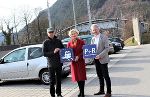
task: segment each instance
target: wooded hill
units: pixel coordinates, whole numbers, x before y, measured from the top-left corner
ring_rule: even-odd
[[[98,19],[117,18],[128,19],[128,20],[125,26],[126,28],[126,32],[127,32],[132,35],[132,27],[131,20],[133,16],[138,17],[139,17],[141,21],[150,22],[150,0],[108,0],[90,0],[91,11],[92,19]],[[73,16],[72,0],[57,0],[55,4],[50,8],[52,24],[53,28],[57,29],[55,30],[57,31],[69,26],[74,25]],[[32,43],[37,43],[41,42],[47,37],[46,32],[47,27],[48,29],[48,20],[47,9],[41,11],[37,18],[31,23],[29,24],[30,28],[29,31],[34,33],[31,33],[33,34],[29,36],[32,38],[30,38]],[[75,7],[76,17],[77,23],[88,21],[87,6],[87,0],[74,0],[75,2]],[[42,33],[43,36],[41,40],[37,35],[40,30]],[[39,31],[38,28],[36,23],[39,18],[39,25],[40,29]],[[26,27],[20,32],[26,32]],[[25,40],[26,39],[20,38],[24,40],[23,42],[25,42]]]

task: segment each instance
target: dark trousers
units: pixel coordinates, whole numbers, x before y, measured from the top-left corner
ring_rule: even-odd
[[[55,97],[55,90],[57,95],[61,95],[61,75],[62,67],[61,66],[56,68],[50,67],[49,68],[50,82],[50,93],[52,97]],[[56,91],[55,88],[55,83],[56,85]]]
[[[84,96],[84,91],[85,81],[79,81],[77,82],[79,87],[80,93],[78,94],[82,97]]]
[[[104,64],[102,64],[98,61],[100,60],[95,59],[95,63],[97,75],[99,79],[100,85],[100,91],[104,91],[104,85],[105,87],[104,83],[104,79],[105,79],[107,88],[107,93],[111,93],[111,81],[109,76],[108,67],[108,63]]]

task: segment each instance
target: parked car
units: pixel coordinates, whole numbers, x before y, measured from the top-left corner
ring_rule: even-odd
[[[125,43],[124,45],[124,40],[118,37],[113,37],[112,36],[111,41],[115,42],[119,42],[121,45],[123,50]]]
[[[114,47],[112,42],[109,40],[109,54],[111,54],[115,53]]]
[[[42,44],[37,44],[39,45],[32,45],[18,48],[13,50],[8,53],[3,57],[1,58],[0,63],[0,80],[3,81],[16,80],[33,79],[40,79],[43,84],[49,84],[49,75],[48,70],[47,61],[46,57],[43,56],[42,49]],[[68,75],[70,72],[70,66],[69,62],[65,62],[62,68],[62,75]]]
[[[60,41],[64,42],[62,43],[68,43],[70,40],[70,38],[66,38]]]
[[[108,39],[112,42],[114,49],[114,51],[117,52],[121,50],[122,48],[121,43],[113,41],[113,39],[111,38]]]
[[[84,40],[86,44],[90,44],[91,43],[92,35],[82,35],[77,37],[81,38],[80,39]],[[66,38],[61,41],[64,43],[68,43],[70,40],[70,38]]]

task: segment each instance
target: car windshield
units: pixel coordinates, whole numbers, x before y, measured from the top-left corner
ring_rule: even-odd
[[[84,40],[85,44],[90,44],[91,42],[91,38],[89,37],[87,38],[82,38],[80,39]]]
[[[84,40],[85,44],[90,44],[91,43],[92,35],[82,35],[77,37],[81,38],[80,39]],[[62,40],[63,44],[66,46],[67,42],[71,41],[70,40],[70,38],[66,38]]]
[[[63,42],[69,42],[70,40],[70,38],[66,38],[61,41]]]
[[[7,55],[4,59],[4,62],[8,63],[20,61],[24,61],[25,59],[25,51],[26,49],[25,48],[23,49],[16,50]]]

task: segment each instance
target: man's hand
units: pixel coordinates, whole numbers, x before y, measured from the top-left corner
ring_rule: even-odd
[[[95,58],[96,59],[102,59],[102,56],[101,58],[98,54]]]
[[[61,48],[55,48],[54,53],[57,53],[60,49]]]
[[[75,58],[75,62],[78,61],[79,57],[77,55]]]

